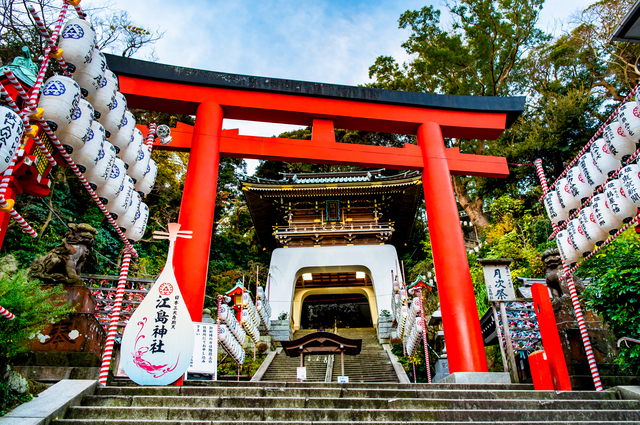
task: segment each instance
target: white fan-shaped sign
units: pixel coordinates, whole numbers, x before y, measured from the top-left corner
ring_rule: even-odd
[[[143,301],[138,307],[127,324],[123,336],[121,350],[122,365],[128,377],[139,385],[168,385],[182,377],[190,364],[194,347],[194,327],[174,274],[172,263],[174,245],[177,237],[191,237],[186,235],[187,231],[179,232],[180,225],[171,223],[169,227],[169,233],[155,232],[164,236],[154,238],[169,238],[170,245],[166,264],[161,274]]]

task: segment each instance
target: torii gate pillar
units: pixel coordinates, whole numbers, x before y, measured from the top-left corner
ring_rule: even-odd
[[[481,330],[462,232],[459,222],[459,216],[450,175],[441,128],[437,123],[429,122],[418,127],[417,138],[423,156],[423,185],[435,270],[437,277],[437,285],[450,370],[454,372],[488,372]]]
[[[176,280],[181,283],[180,288],[193,322],[201,321],[205,293],[216,199],[220,144],[220,138],[222,130],[223,110],[219,104],[207,102],[199,105],[196,112],[196,118],[178,222],[183,230],[193,230],[193,239],[177,239],[174,256]]]

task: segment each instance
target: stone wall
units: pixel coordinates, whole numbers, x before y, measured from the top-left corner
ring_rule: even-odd
[[[271,341],[277,344],[280,341],[289,341],[292,339],[293,331],[292,325],[289,319],[283,320],[271,320],[271,328],[269,334],[271,337]]]

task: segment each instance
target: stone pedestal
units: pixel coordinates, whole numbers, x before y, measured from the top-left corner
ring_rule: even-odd
[[[293,333],[293,330],[290,319],[285,319],[283,320],[271,320],[271,328],[269,334],[271,336],[271,340],[278,345],[277,343],[281,341],[291,341]]]
[[[389,344],[391,337],[391,331],[393,320],[393,318],[389,316],[385,317],[386,316],[379,316],[377,324],[377,337],[380,344]]]
[[[448,360],[446,357],[437,360],[435,364],[435,374],[432,382],[439,382],[446,377],[450,375]]]
[[[89,289],[84,286],[70,286],[65,288],[66,292],[57,297],[61,301],[69,301],[74,311],[65,319],[50,325],[35,336],[31,343],[28,354],[19,362],[23,366],[31,366],[27,373],[35,379],[41,378],[42,368],[46,368],[47,373],[51,373],[50,369],[54,367],[56,371],[55,375],[64,378],[68,376],[76,376],[83,377],[92,376],[92,373],[76,370],[80,368],[99,368],[106,340],[106,332],[95,317],[95,302]],[[61,369],[74,369],[73,373]],[[52,376],[46,380],[56,379]]]

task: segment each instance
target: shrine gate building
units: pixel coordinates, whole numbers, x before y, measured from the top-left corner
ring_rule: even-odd
[[[119,76],[120,90],[127,98],[129,107],[178,114],[196,115],[195,127],[181,126],[172,133],[175,140],[168,148],[191,151],[179,219],[182,229],[194,231],[193,239],[177,241],[174,255],[175,273],[193,320],[201,320],[215,205],[219,157],[226,156],[259,159],[350,165],[359,167],[413,170],[421,173],[445,337],[451,372],[483,372],[488,370],[463,237],[450,174],[504,177],[509,173],[505,158],[464,154],[455,149],[446,149],[444,138],[495,139],[523,112],[525,97],[501,98],[426,94],[228,74],[173,66],[108,55],[109,68]],[[312,141],[242,136],[236,131],[223,131],[222,118],[289,124],[312,127]],[[415,135],[418,145],[406,144],[399,148],[336,143],[334,128]],[[280,313],[275,305],[272,311]]]

